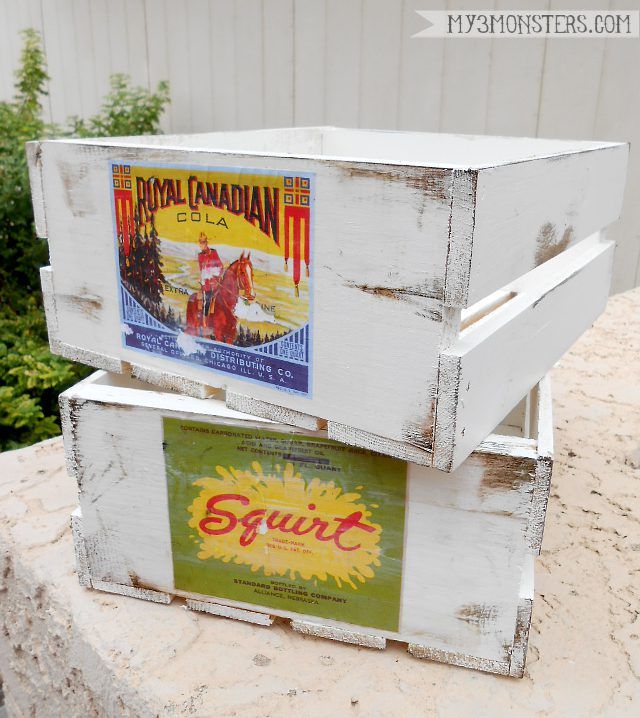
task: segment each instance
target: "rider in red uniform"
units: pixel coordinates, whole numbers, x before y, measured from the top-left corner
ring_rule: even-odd
[[[200,248],[198,256],[198,260],[200,272],[200,281],[203,293],[203,325],[207,327],[207,319],[214,292],[217,287],[223,268],[222,262],[216,250],[208,246],[208,239],[205,233],[201,232],[198,240]]]

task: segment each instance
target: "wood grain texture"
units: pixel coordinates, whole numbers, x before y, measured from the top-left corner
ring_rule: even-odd
[[[88,557],[84,540],[84,535],[82,525],[82,514],[79,507],[72,512],[70,519],[75,558],[76,572],[78,580],[81,586],[87,587],[91,587],[91,580]]]
[[[32,203],[36,235],[39,238],[47,238],[46,218],[44,204],[44,196],[42,182],[41,145],[39,141],[33,141],[25,143],[26,150]]]
[[[538,488],[536,440],[494,434],[453,475],[408,463],[407,513],[401,621],[398,633],[376,631],[374,635],[418,644],[443,652],[440,660],[448,660],[449,655],[474,656],[483,661],[496,661],[507,673],[522,595],[523,574],[530,570],[531,556],[539,547],[531,545],[531,524],[540,518],[536,502]],[[69,454],[75,458],[74,472],[80,491],[84,539],[93,587],[104,582],[202,601],[207,599],[174,588],[162,441],[162,416],[171,416],[238,427],[267,426],[267,422],[233,410],[214,398],[205,400],[156,391],[133,380],[98,372],[63,395],[62,406]],[[345,641],[351,632],[368,634],[364,628],[322,619],[322,633]],[[232,609],[265,613],[264,607],[213,598]],[[268,613],[295,621],[318,623],[306,615],[268,609]],[[268,422],[270,430],[325,436],[327,432],[312,432]]]
[[[332,354],[318,353],[315,358],[313,399],[309,400],[253,385],[197,367],[190,368],[163,358],[121,350],[117,282],[108,193],[102,192],[110,156],[132,157],[135,151],[127,147],[51,143],[46,146],[48,216],[52,224],[50,246],[55,278],[55,305],[59,323],[58,346],[77,347],[91,353],[99,353],[152,370],[184,375],[187,379],[245,396],[250,388],[252,398],[325,419],[339,406],[343,423],[403,441],[408,424],[419,424],[427,418],[435,388],[441,300],[449,214],[444,170],[435,170],[425,175],[425,171],[409,168],[404,179],[364,163],[325,163],[315,160],[190,151],[187,158],[183,152],[150,148],[143,153],[148,161],[218,165],[315,170],[320,188],[317,201],[327,209],[319,214],[315,229],[315,287],[322,304],[314,319],[314,343],[346,349]],[[390,397],[368,389],[389,382],[389,366],[401,367],[413,356],[420,356],[425,373],[397,372],[398,387]],[[366,225],[345,223],[341,208],[356,202],[369,219]],[[382,264],[368,249],[375,242],[395,247]],[[376,316],[377,332],[364,335],[360,330],[365,320]],[[66,270],[58,275],[55,267],[83,266],[83,272]],[[394,210],[380,214],[379,207],[383,199]],[[353,367],[368,367],[365,371],[354,381]],[[425,229],[432,240],[425,246]]]
[[[608,146],[605,151],[578,151],[564,155],[514,163],[507,166],[483,169],[479,172],[477,192],[483,201],[476,201],[475,222],[473,237],[473,259],[469,281],[468,304],[476,302],[579,241],[612,223],[619,217],[625,188],[628,146],[624,144]]]
[[[204,601],[193,599],[186,599],[186,607],[190,610],[231,619],[238,620],[262,626],[272,626],[274,619],[271,615],[231,607],[209,601]]]
[[[515,297],[461,333],[457,342],[441,355],[434,461],[435,465],[444,470],[459,463],[487,432],[545,372],[591,324],[603,310],[608,296],[614,243],[603,241],[598,234],[530,273],[510,287]]]
[[[534,136],[593,138],[637,141],[640,109],[638,83],[622,81],[629,69],[639,66],[640,45],[613,37],[578,43],[570,39],[419,40],[411,37],[424,26],[416,11],[426,8],[417,0],[371,1],[353,0],[250,2],[246,0],[184,0],[184,12],[165,0],[96,0],[0,1],[0,41],[0,100],[10,99],[21,46],[20,30],[30,26],[42,31],[51,81],[45,104],[46,119],[64,125],[71,114],[93,115],[108,89],[109,73],[125,72],[144,87],[154,88],[161,79],[171,80],[171,102],[161,122],[164,132],[191,132],[203,129],[229,129],[286,123],[314,125],[327,122],[361,127]],[[632,159],[631,184],[622,221],[613,237],[620,245],[612,286],[617,292],[638,283],[640,215],[632,198],[639,192],[640,160]],[[530,10],[525,0],[467,3],[466,9]],[[606,9],[611,2],[573,0],[569,6]],[[541,0],[538,9],[567,9],[567,3]],[[637,10],[636,0],[621,0],[614,8]],[[429,2],[431,10],[446,10],[446,1]]]
[[[386,646],[386,639],[382,636],[374,635],[346,629],[324,625],[305,620],[298,620],[292,620],[290,624],[293,630],[308,635],[335,640],[368,648],[372,648],[383,650]]]
[[[227,391],[230,403],[245,402],[244,408],[267,418],[287,412],[292,422],[307,427],[328,423],[330,436],[427,465],[433,462],[434,433],[440,437],[440,468],[457,466],[513,405],[506,404],[507,394],[482,395],[489,407],[481,429],[471,431],[459,421],[457,400],[440,401],[440,395],[455,396],[459,358],[447,359],[443,352],[460,340],[461,327],[480,314],[477,303],[490,301],[483,312],[497,318],[523,302],[491,303],[492,291],[515,292],[529,273],[618,216],[623,189],[627,147],[618,143],[571,142],[350,130],[320,127],[206,134],[159,138],[45,142],[30,154],[34,186],[42,176],[42,201],[36,196],[36,210],[47,227],[53,275],[47,275],[47,308],[55,313],[52,347],[58,354],[112,371],[127,371],[198,395]],[[191,364],[123,347],[108,176],[109,159],[137,162],[315,172],[318,190],[314,226],[314,291],[312,395],[302,397]],[[536,372],[507,396],[515,404],[560,356],[561,349],[537,352]],[[564,351],[594,317],[595,303],[587,314],[575,306],[577,320],[565,331]],[[501,360],[508,375],[516,374],[517,342],[506,343]],[[484,319],[466,332],[485,326],[482,341],[491,346],[501,325]],[[567,279],[561,272],[550,269],[548,291]],[[564,318],[549,315],[549,332],[558,332]],[[601,288],[608,282],[609,266],[599,263]],[[500,382],[485,348],[486,370]],[[569,283],[564,291],[579,292],[583,285]],[[536,330],[537,312],[531,313],[529,330]]]

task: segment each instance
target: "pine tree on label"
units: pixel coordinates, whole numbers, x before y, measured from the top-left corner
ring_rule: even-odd
[[[137,211],[134,215],[134,230],[130,232],[128,254],[126,253],[123,233],[121,227],[118,236],[119,257],[121,277],[125,286],[135,299],[149,312],[160,321],[171,326],[176,324],[175,313],[171,308],[168,312],[162,303],[163,287],[165,280],[159,246],[159,239],[155,224],[155,218],[153,213],[150,218],[150,230],[140,220]]]

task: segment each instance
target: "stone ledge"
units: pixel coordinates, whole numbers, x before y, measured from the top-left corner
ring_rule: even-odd
[[[414,659],[397,644],[380,653],[293,633],[277,623],[269,628],[185,611],[177,601],[167,607],[81,588],[76,576],[68,517],[76,502],[76,488],[65,474],[63,448],[59,439],[0,456],[0,670],[11,718],[205,716],[342,716],[556,716],[633,715],[631,700],[640,701],[640,619],[636,610],[640,600],[637,566],[640,558],[640,380],[640,289],[611,299],[606,313],[554,370],[556,463],[544,544],[538,567],[526,678],[516,681]]]

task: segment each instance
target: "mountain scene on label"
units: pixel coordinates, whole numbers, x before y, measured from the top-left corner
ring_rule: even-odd
[[[287,191],[286,184],[311,180],[271,174],[238,174],[167,169],[113,165],[116,230],[121,282],[124,289],[154,318],[169,329],[199,338],[244,347],[256,346],[276,340],[305,325],[309,320],[309,275],[310,207],[291,207],[300,196]],[[305,214],[292,216],[301,209]],[[302,195],[308,204],[311,197]],[[125,190],[119,194],[117,184]]]

